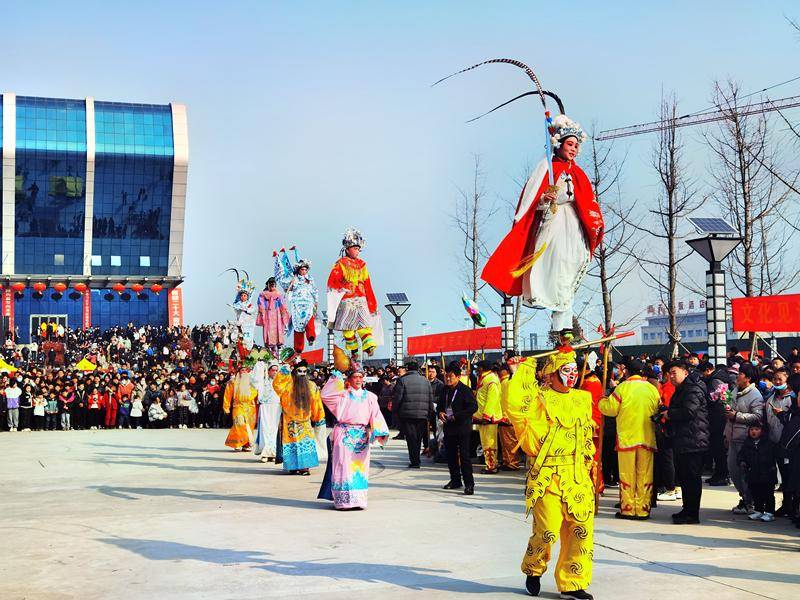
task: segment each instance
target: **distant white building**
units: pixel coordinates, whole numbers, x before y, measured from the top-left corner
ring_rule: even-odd
[[[681,343],[707,343],[708,337],[705,300],[693,301],[678,301],[677,312],[677,324]],[[666,344],[670,341],[667,333],[669,329],[669,317],[664,305],[652,306],[647,307],[647,315],[645,323],[641,326],[640,335],[641,343],[646,345]],[[726,327],[728,338],[735,337],[732,321],[729,314]]]

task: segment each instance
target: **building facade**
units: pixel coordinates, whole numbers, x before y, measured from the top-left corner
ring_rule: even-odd
[[[0,152],[2,156],[2,208],[0,215],[2,234],[2,330],[16,332],[23,343],[42,321],[56,321],[69,327],[109,327],[121,324],[182,324],[182,256],[188,158],[187,112],[183,104],[155,105],[46,98],[3,93],[0,105]]]
[[[694,302],[690,303],[691,307],[687,310],[680,306],[676,319],[681,343],[708,343],[707,318],[705,308],[705,301],[701,300],[697,304],[701,310],[694,310]],[[669,327],[669,317],[661,307],[657,310],[652,310],[652,307],[648,307],[648,315],[645,322],[641,328],[641,343],[645,345],[657,345],[671,343],[668,335]],[[735,337],[732,322],[728,317],[727,324],[727,337]]]

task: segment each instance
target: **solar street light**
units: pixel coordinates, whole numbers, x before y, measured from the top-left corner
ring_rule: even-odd
[[[687,240],[687,244],[710,264],[706,274],[706,311],[709,361],[715,365],[724,363],[726,358],[727,338],[726,277],[722,262],[742,241],[737,230],[722,218],[699,218],[693,217],[688,219],[698,233],[705,237]]]
[[[393,342],[394,342],[392,355],[397,365],[401,365],[404,357],[404,342],[402,317],[411,306],[406,293],[388,293],[387,297],[390,303],[384,306],[395,317],[394,322]]]

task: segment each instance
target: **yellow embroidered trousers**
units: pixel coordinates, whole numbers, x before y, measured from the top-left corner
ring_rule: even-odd
[[[479,425],[478,430],[485,461],[485,468],[489,471],[498,471],[497,452],[497,445],[498,425],[494,424],[488,425]]]
[[[643,448],[618,452],[620,500],[620,512],[624,515],[646,517],[650,514],[653,477],[653,452]]]
[[[520,464],[518,451],[514,450],[518,444],[518,440],[513,427],[509,426],[500,426],[498,429],[502,452],[502,461],[504,466],[515,470],[520,468]]]
[[[540,576],[545,572],[550,559],[552,547],[561,536],[561,546],[554,575],[558,590],[562,592],[587,589],[592,579],[593,539],[593,511],[589,511],[589,516],[584,522],[579,521],[567,511],[566,505],[558,494],[549,490],[533,505],[533,533],[530,537],[521,567],[522,572],[531,576]]]

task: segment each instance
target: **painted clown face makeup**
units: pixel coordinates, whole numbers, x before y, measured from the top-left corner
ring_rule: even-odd
[[[559,370],[559,376],[563,384],[567,387],[571,388],[575,386],[577,382],[579,374],[577,365],[574,363],[570,363],[562,366]]]

